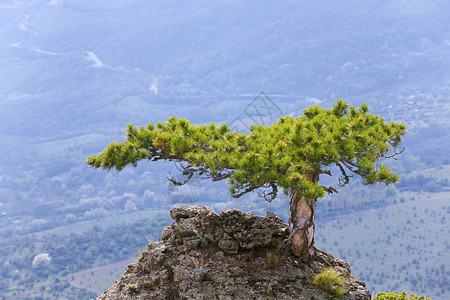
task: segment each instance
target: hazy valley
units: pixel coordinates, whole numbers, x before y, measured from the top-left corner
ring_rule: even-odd
[[[352,185],[334,195],[318,202],[316,243],[318,247],[346,260],[352,265],[354,276],[366,282],[370,291],[408,291],[443,300],[450,296],[449,232],[447,220],[449,214],[450,146],[450,37],[449,4],[444,1],[378,1],[371,4],[351,1],[338,5],[330,1],[307,2],[291,1],[274,4],[268,1],[226,1],[219,4],[201,1],[180,4],[175,1],[95,1],[11,1],[0,3],[0,145],[2,152],[0,163],[0,298],[48,299],[57,298],[89,299],[110,285],[126,267],[115,263],[136,258],[149,239],[158,239],[162,228],[169,223],[168,210],[179,202],[209,205],[217,211],[234,208],[261,214],[271,210],[287,221],[287,200],[281,197],[272,203],[266,203],[255,194],[239,200],[232,199],[225,184],[204,181],[184,189],[169,187],[166,177],[177,172],[171,163],[145,164],[116,173],[90,169],[84,162],[87,156],[98,153],[111,141],[124,139],[123,129],[130,123],[141,125],[166,119],[173,115],[190,119],[195,124],[226,121],[240,130],[253,123],[269,124],[281,115],[299,116],[304,108],[315,103],[328,108],[339,97],[354,105],[368,103],[372,111],[387,119],[409,125],[404,142],[406,149],[400,160],[390,164],[403,180],[394,187]],[[46,252],[52,259],[41,256],[33,265],[36,256]],[[107,265],[112,268],[93,269]]]

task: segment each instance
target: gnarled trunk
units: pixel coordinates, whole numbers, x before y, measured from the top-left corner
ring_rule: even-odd
[[[291,254],[299,258],[304,262],[309,262],[314,254],[314,235],[315,225],[314,221],[315,207],[315,203],[316,199],[303,196],[297,192],[293,192],[290,196],[289,225],[289,230],[290,234],[289,238]],[[319,179],[319,174],[310,174],[305,176],[312,182],[317,183]]]

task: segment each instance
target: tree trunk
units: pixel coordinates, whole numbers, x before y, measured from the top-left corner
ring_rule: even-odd
[[[302,196],[299,192],[293,192],[290,196],[289,227],[290,237],[289,235],[290,249],[291,254],[299,258],[304,262],[309,262],[314,254],[314,235],[315,225],[314,221],[315,215],[315,203],[316,199]],[[305,176],[312,182],[317,183],[319,179],[319,174],[310,174]]]

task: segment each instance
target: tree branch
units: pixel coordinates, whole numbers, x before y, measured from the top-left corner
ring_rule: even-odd
[[[340,160],[341,163],[348,169],[352,172],[356,174],[362,176],[360,177],[364,177],[365,175],[364,173],[358,170],[356,164],[352,162],[343,160]],[[352,176],[347,176],[350,177]]]
[[[338,192],[334,187],[330,186],[326,187],[326,186],[321,185],[322,189],[323,187],[325,191],[329,194],[336,193]]]
[[[398,147],[392,142],[388,141],[389,144],[393,147],[394,153],[386,156],[385,153],[381,155],[381,157],[386,158],[391,158],[395,160],[399,160],[398,159],[396,156],[404,152],[405,150],[405,148],[403,147]]]
[[[271,202],[277,197],[277,194],[278,190],[277,185],[273,182],[271,182],[270,185],[271,189],[272,187],[272,192],[268,193],[265,192],[267,191],[263,191],[263,193],[258,195],[260,196],[260,197],[265,199],[266,201]],[[270,198],[267,197],[271,196],[270,197]]]
[[[214,182],[222,180],[232,176],[235,171],[226,169],[213,173],[210,170],[210,169],[202,165],[198,166],[194,166],[190,164],[186,166],[181,163],[184,161],[176,160],[176,168],[184,175],[188,175],[189,179],[194,175],[200,179],[212,179]],[[183,183],[184,185],[187,181]]]
[[[342,188],[342,187],[346,186],[349,182],[351,177],[353,177],[353,175],[347,175],[347,174],[343,166],[338,161],[336,164],[340,169],[342,174],[339,178],[338,186]]]
[[[264,187],[261,185],[259,186],[249,186],[242,191],[243,192],[232,194],[232,197],[236,199],[247,193],[252,191],[261,187]]]
[[[170,176],[171,177],[167,177],[167,178],[173,185],[180,186],[185,184],[192,178],[193,174],[189,174],[187,179],[182,182],[176,180],[173,175],[169,172]]]
[[[330,170],[320,170],[319,174],[323,174],[328,175],[331,177],[332,177],[332,174]]]

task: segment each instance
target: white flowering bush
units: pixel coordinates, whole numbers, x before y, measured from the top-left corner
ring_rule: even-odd
[[[33,260],[32,265],[33,268],[37,268],[44,267],[49,265],[52,258],[48,253],[41,253],[37,255],[36,255]]]

